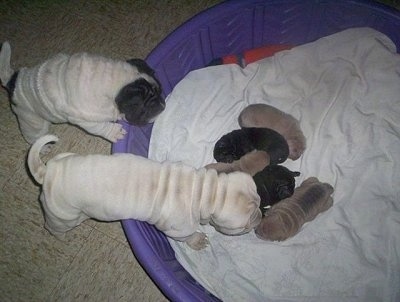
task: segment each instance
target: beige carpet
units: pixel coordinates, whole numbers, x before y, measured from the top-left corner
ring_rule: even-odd
[[[135,259],[126,240],[119,222],[111,223],[87,222],[68,233],[66,242],[57,241],[43,229],[43,218],[38,199],[40,189],[30,179],[25,167],[25,157],[29,146],[23,140],[19,132],[16,118],[11,112],[6,91],[0,88],[0,195],[0,235],[0,301],[162,301],[166,299]],[[12,62],[14,67],[31,66],[58,52],[71,53],[81,51],[93,52],[115,58],[125,59],[135,57],[143,58],[170,32],[180,24],[198,12],[220,1],[215,0],[145,1],[85,1],[33,0],[17,1],[0,1],[0,42],[8,40],[12,47]],[[61,138],[51,155],[61,152],[96,153],[110,154],[111,145],[103,139],[91,136],[71,125],[55,125],[50,130]]]
[[[103,223],[88,221],[68,234],[66,242],[57,241],[43,229],[43,218],[38,201],[39,189],[30,179],[25,167],[25,157],[29,146],[23,140],[19,132],[15,116],[11,112],[6,92],[0,88],[0,229],[0,301],[161,301],[166,300],[135,259],[124,236],[120,223]],[[143,1],[103,0],[83,1],[47,0],[1,0],[0,5],[0,41],[9,40],[13,49],[12,60],[14,67],[31,66],[58,52],[90,51],[115,58],[125,59],[135,57],[143,58],[170,32],[180,24],[198,12],[220,1],[216,0],[157,0]],[[100,153],[110,153],[111,144],[102,139],[91,136],[71,125],[56,125],[51,128],[52,132],[60,136],[61,140],[53,150],[52,155],[59,152]],[[388,0],[388,4],[399,6],[398,1]]]

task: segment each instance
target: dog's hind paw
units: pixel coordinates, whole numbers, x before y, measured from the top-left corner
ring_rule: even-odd
[[[207,247],[209,243],[208,238],[206,234],[201,232],[195,232],[187,239],[185,241],[188,245],[190,247],[195,250],[199,250],[203,249]]]

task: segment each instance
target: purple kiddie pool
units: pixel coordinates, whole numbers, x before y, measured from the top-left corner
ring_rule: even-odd
[[[146,60],[154,70],[163,87],[165,96],[169,94],[177,83],[190,71],[206,66],[212,59],[231,54],[238,54],[246,50],[270,44],[300,45],[351,27],[369,26],[388,35],[400,50],[400,12],[391,8],[373,1],[347,0],[233,0],[224,2],[200,13],[179,27],[162,41],[150,54]],[[129,242],[135,255],[148,274],[166,296],[173,301],[219,301],[219,299],[208,292],[186,271],[178,261],[165,235],[148,223],[132,220],[124,220],[122,224]],[[128,132],[126,138],[113,145],[113,153],[132,153],[147,157],[152,125],[137,127],[125,125]]]

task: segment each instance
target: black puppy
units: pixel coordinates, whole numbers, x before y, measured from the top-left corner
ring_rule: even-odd
[[[18,119],[20,129],[27,142],[32,143],[42,136],[47,134],[51,123],[69,123],[77,125],[92,134],[101,136],[113,142],[124,137],[126,132],[117,121],[122,119],[134,125],[142,125],[153,121],[156,116],[165,108],[165,102],[161,94],[161,86],[154,76],[154,72],[143,60],[137,59],[126,61],[117,60],[87,53],[78,53],[71,55],[60,53],[42,63],[30,68],[22,68],[16,73],[10,66],[11,54],[11,48],[8,42],[4,42],[1,46],[0,55],[0,78],[2,85],[6,87],[11,97],[11,106]]]
[[[261,200],[260,204],[260,208],[263,214],[264,215],[268,208],[281,200],[289,197],[293,194],[295,186],[295,177],[299,176],[301,172],[293,172],[285,167],[278,165],[270,165],[265,168],[260,172],[254,175],[253,179],[255,182],[257,187],[257,191],[259,195]]]
[[[239,159],[246,154],[254,150],[264,151],[267,152],[270,157],[270,164],[272,165],[284,162],[287,158],[289,154],[289,147],[284,137],[274,130],[267,128],[244,128],[235,130],[223,136],[216,142],[213,153],[214,157],[217,162],[225,162],[230,163]]]

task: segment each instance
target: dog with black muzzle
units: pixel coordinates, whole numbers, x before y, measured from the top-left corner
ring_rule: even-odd
[[[106,155],[97,154],[83,155],[68,153],[59,154],[44,164],[40,157],[40,150],[49,142],[57,141],[58,137],[47,135],[33,143],[28,155],[28,166],[35,180],[43,186],[40,198],[45,217],[45,227],[53,234],[59,237],[90,217],[104,221],[112,221],[124,219],[135,219],[148,222],[173,239],[186,242],[190,247],[197,250],[206,247],[208,242],[206,234],[197,231],[200,224],[211,224],[218,231],[227,235],[238,235],[252,231],[260,223],[262,215],[259,206],[260,201],[252,176],[242,172],[224,173],[217,174],[215,169],[198,169],[179,163],[165,162],[161,163],[142,157],[125,153]]]
[[[0,79],[3,86],[7,89],[11,99],[11,107],[17,117],[21,132],[26,141],[31,144],[43,135],[47,134],[51,123],[70,123],[76,125],[92,134],[100,136],[112,142],[122,139],[126,133],[122,126],[117,121],[122,119],[133,125],[143,125],[153,121],[157,115],[165,109],[165,101],[161,95],[161,87],[154,75],[153,71],[143,60],[137,59],[122,61],[86,53],[77,53],[72,55],[58,54],[33,68],[25,68],[15,71],[11,68],[11,48],[9,42],[4,42],[1,47],[0,56]]]

